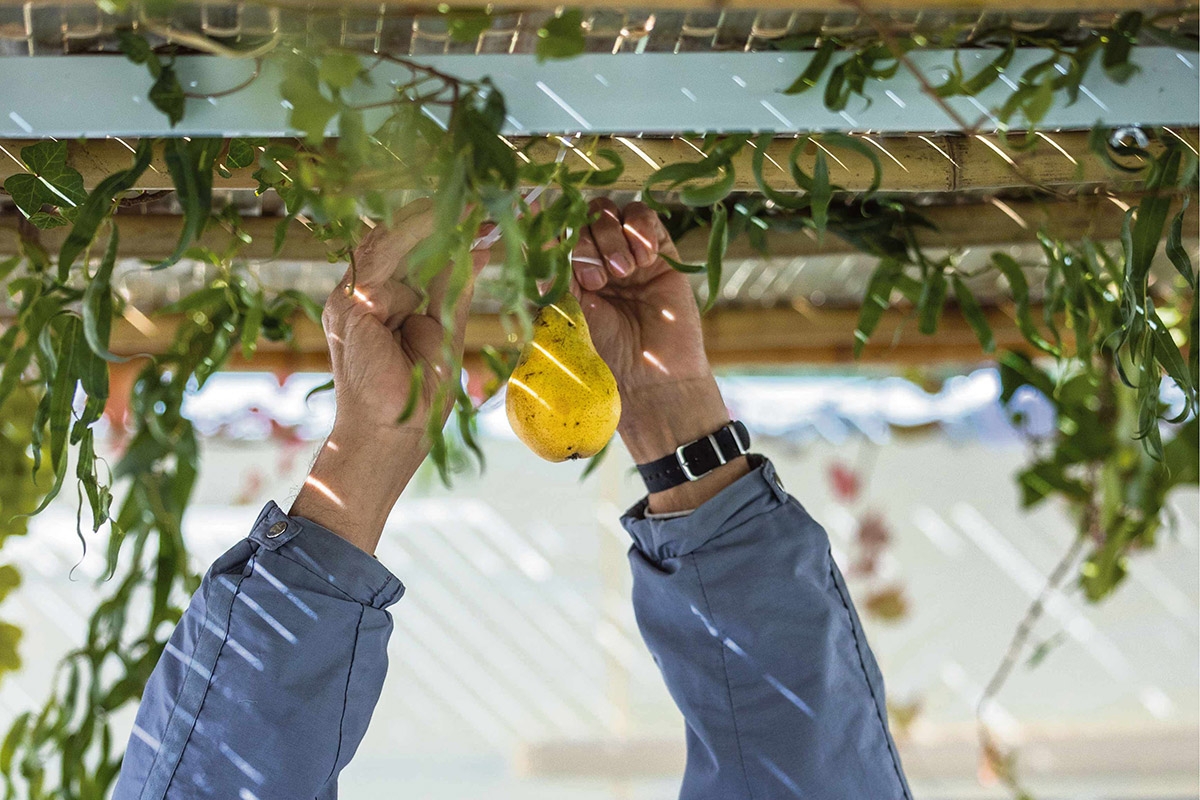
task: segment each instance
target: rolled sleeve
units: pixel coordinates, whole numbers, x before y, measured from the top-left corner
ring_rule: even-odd
[[[379,696],[387,667],[386,646],[393,627],[388,608],[404,594],[401,582],[373,557],[312,521],[286,515],[272,502],[263,509],[249,535],[213,563],[168,642],[143,695],[113,800],[180,800],[201,797],[293,800],[336,797],[336,778],[360,744]]]
[[[832,558],[826,533],[784,489],[769,460],[752,456],[752,471],[686,516],[668,519],[647,518],[645,501],[632,508],[621,520],[635,541],[629,555],[634,575],[633,599],[639,627],[686,722],[687,762],[681,800],[761,800],[768,798],[907,800],[911,798],[887,724],[882,679],[841,576]]]

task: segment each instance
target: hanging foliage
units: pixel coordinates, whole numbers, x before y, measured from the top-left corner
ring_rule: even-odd
[[[321,316],[311,298],[293,291],[273,293],[256,284],[237,254],[249,240],[234,209],[213,210],[214,177],[253,167],[259,193],[276,192],[286,207],[272,244],[278,253],[293,220],[301,217],[337,260],[349,261],[366,224],[386,223],[407,196],[395,187],[423,187],[434,201],[435,233],[412,254],[410,279],[419,288],[445,269],[463,287],[479,222],[491,218],[501,232],[499,277],[479,287],[498,303],[514,331],[528,332],[531,308],[554,301],[569,287],[571,251],[590,219],[585,192],[611,185],[625,172],[621,156],[588,136],[552,139],[553,160],[535,142],[519,149],[502,137],[506,101],[488,79],[464,80],[411,59],[380,53],[365,57],[313,31],[305,44],[279,36],[247,43],[181,32],[174,40],[218,56],[256,59],[255,81],[267,59],[282,63],[279,93],[300,140],[141,139],[127,166],[87,191],[62,142],[39,142],[19,152],[24,171],[3,184],[25,220],[19,257],[0,264],[0,275],[17,316],[0,337],[0,469],[7,470],[0,498],[0,537],[24,531],[24,514],[40,512],[67,484],[68,462],[74,460],[83,547],[103,529],[109,579],[83,645],[62,661],[45,706],[19,716],[0,747],[0,765],[10,798],[102,798],[115,778],[121,758],[109,714],[137,700],[183,602],[199,582],[182,538],[182,523],[199,467],[195,430],[182,412],[183,400],[239,351],[249,359],[261,339],[288,340],[296,315]],[[1042,236],[1044,278],[1031,287],[1028,266],[996,252],[985,270],[1003,276],[1028,354],[1000,353],[1005,403],[1030,388],[1048,396],[1058,413],[1056,432],[1036,443],[1033,463],[1018,478],[1027,505],[1058,497],[1077,514],[1089,551],[1080,579],[1090,599],[1099,600],[1118,586],[1131,551],[1152,545],[1172,486],[1196,483],[1196,274],[1182,243],[1182,210],[1196,190],[1196,157],[1175,138],[1153,132],[1155,149],[1096,130],[1092,148],[1114,170],[1142,181],[1147,194],[1110,238],[1122,241],[1119,253],[1093,241],[1065,242]],[[798,137],[783,168],[793,184],[784,191],[763,178],[769,138],[744,133],[704,136],[698,160],[664,165],[645,180],[645,200],[669,215],[672,233],[705,226],[710,234],[705,264],[672,263],[677,270],[705,273],[707,308],[719,297],[727,242],[740,235],[765,252],[768,231],[807,228],[819,237],[837,236],[880,260],[867,287],[853,347],[860,352],[896,298],[924,333],[935,333],[948,307],[958,308],[990,354],[995,339],[955,255],[932,259],[918,247],[913,229],[930,225],[918,211],[878,192],[883,172],[876,153],[859,138],[833,133]],[[1000,82],[1019,47],[1047,47],[1053,56],[1018,75],[1004,104],[989,111],[1006,125],[1034,127],[1055,103],[1073,103],[1090,68],[1123,82],[1136,71],[1131,46],[1142,37],[1178,46],[1154,19],[1134,12],[1070,45],[1006,29],[947,34],[946,41],[886,33],[862,42],[829,37],[777,42],[780,49],[811,49],[812,59],[786,93],[820,90],[831,110],[910,66],[907,54],[926,47],[987,47],[996,55],[972,76],[955,59],[942,83],[927,85],[937,98],[972,97]],[[182,214],[177,246],[152,269],[194,258],[214,270],[210,284],[160,311],[183,319],[168,353],[146,361],[131,391],[133,431],[112,470],[96,453],[94,429],[109,399],[110,331],[123,302],[111,284],[121,245],[112,217],[157,154],[162,153]],[[173,67],[180,44],[157,45],[143,34],[163,27],[142,8],[138,27],[120,31],[121,51],[149,71],[145,96],[176,125],[186,119],[187,98]],[[474,430],[475,405],[465,389],[456,389],[452,439],[431,423],[432,457],[445,481],[470,451],[482,460]],[[538,30],[538,58],[568,58],[586,49],[586,18],[566,9]],[[364,107],[348,99],[385,62],[407,73],[388,99]],[[831,179],[827,159],[866,158],[874,177],[867,191],[852,195]],[[454,41],[473,41],[492,24],[487,12],[442,9]],[[513,367],[512,352],[486,350],[489,393],[497,390]],[[16,666],[17,629],[0,622],[0,673]],[[197,244],[215,218],[235,233],[219,252]],[[746,149],[758,193],[734,196],[736,172]],[[57,255],[43,249],[36,231],[71,226]],[[1173,285],[1150,270],[1160,246],[1179,276]],[[17,584],[16,571],[0,565],[0,599]],[[589,168],[576,171],[563,156],[575,150]],[[537,205],[521,188],[542,187]],[[101,9],[124,12],[126,3],[108,2]]]

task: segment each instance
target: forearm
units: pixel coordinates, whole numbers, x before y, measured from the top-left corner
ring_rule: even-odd
[[[730,421],[714,377],[709,374],[704,377],[678,382],[659,384],[622,394],[623,408],[619,434],[636,464],[650,463],[673,452],[678,447],[712,433]],[[688,482],[664,491],[649,494],[648,507],[652,513],[666,513],[697,508],[749,471],[745,457],[739,457],[719,467],[698,480]]]
[[[337,424],[322,448],[289,513],[311,520],[342,537],[363,551],[373,554],[392,508],[426,455],[427,448],[419,432],[402,427],[359,429],[350,424]]]
[[[262,512],[250,535],[214,563],[173,634],[146,686],[113,800],[181,800],[198,796],[255,797],[264,800],[334,797],[337,776],[359,746],[379,695],[386,670],[386,644],[393,626],[385,609],[401,596],[404,587],[379,562],[317,525],[282,513],[273,503]]]
[[[623,520],[637,543],[629,554],[634,574],[634,603],[639,625],[688,724],[688,762],[682,800],[718,800],[786,796],[839,800],[850,797],[895,800],[910,798],[887,727],[882,680],[838,570],[831,560],[826,534],[778,484],[771,464],[758,461],[747,475],[686,517],[664,520],[645,519],[639,507]]]

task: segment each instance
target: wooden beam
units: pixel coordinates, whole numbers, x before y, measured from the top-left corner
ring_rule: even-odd
[[[852,351],[858,314],[857,309],[718,309],[705,317],[703,323],[706,348],[712,363],[726,366],[764,364],[841,364],[854,362]],[[919,335],[910,314],[897,310],[887,312],[860,360],[871,363],[920,364],[947,362],[973,363],[986,359],[966,320],[950,307],[934,337]],[[259,354],[248,364],[238,359],[232,367],[267,370],[314,371],[328,369],[326,340],[320,327],[306,318],[296,318],[291,344],[261,342]],[[138,321],[137,327],[124,317],[114,322],[110,347],[117,355],[160,354],[167,350],[182,319],[178,316],[164,316]],[[477,314],[469,320],[464,341],[468,355],[477,354],[485,345],[502,346],[513,344],[499,316]],[[1024,341],[1008,309],[991,309],[986,312],[999,348],[1023,346]]]
[[[657,0],[646,4],[657,10],[717,11],[722,10],[785,10],[806,13],[835,13],[864,9],[875,12],[913,12],[926,11],[980,13],[994,11],[998,8],[992,0],[865,0],[861,4],[843,0]],[[272,0],[262,5],[284,8],[378,14],[382,5],[391,14],[435,14],[440,4],[432,1],[386,0],[382,3],[377,0]],[[1120,13],[1130,8],[1129,0],[1007,0],[1002,9],[1008,13],[1038,11],[1060,13],[1106,12]],[[488,7],[509,10],[554,10],[562,6],[560,0],[490,0]],[[95,0],[0,0],[0,7],[21,7],[50,8],[92,5]],[[1141,8],[1146,12],[1190,10],[1188,3],[1180,0],[1158,0]],[[626,10],[630,5],[624,0],[594,0],[586,5],[590,10]],[[454,7],[470,7],[469,3],[455,3]]]
[[[940,134],[927,136],[877,137],[871,140],[891,155],[879,154],[883,172],[881,189],[889,193],[966,191],[987,191],[1029,186],[1031,182],[1048,187],[1075,186],[1082,184],[1137,186],[1126,176],[1116,174],[1090,151],[1086,132],[1051,133],[1055,146],[1046,141],[1027,151],[1007,151],[995,136],[982,134],[970,136]],[[609,190],[639,190],[653,171],[666,164],[700,160],[702,154],[682,139],[637,139],[626,137],[603,137],[597,146],[619,151],[625,163],[624,174]],[[68,162],[83,175],[86,186],[92,187],[109,175],[128,167],[131,157],[128,145],[116,140],[75,140],[68,142]],[[873,178],[873,167],[864,157],[834,149],[840,162],[830,162],[830,180],[850,191],[866,191]],[[795,144],[792,138],[779,138],[770,143],[764,177],[768,184],[781,191],[796,190],[786,166]],[[150,167],[138,182],[138,188],[148,190],[173,189],[160,147]],[[751,164],[753,149],[748,146],[735,160],[735,191],[757,191]],[[229,178],[215,177],[216,189],[255,189],[258,184],[251,176],[257,166],[233,171]],[[560,148],[556,141],[541,139],[532,142],[530,155],[543,162],[553,161]],[[797,160],[810,173],[818,148],[810,142]],[[1,158],[0,182],[23,169],[13,159]],[[0,146],[15,157],[30,140],[0,140]],[[578,170],[588,166],[577,150],[568,154],[567,163]],[[1179,133],[1194,145],[1199,134],[1194,128]],[[518,148],[530,143],[526,140],[513,140]],[[296,140],[280,140],[294,146]]]
[[[1038,231],[1043,229],[1053,236],[1071,240],[1089,236],[1096,239],[1115,239],[1120,232],[1125,206],[1138,203],[1137,195],[1124,195],[1111,199],[1098,195],[1085,195],[1066,201],[987,203],[927,207],[920,210],[938,229],[915,228],[915,233],[922,246],[955,248],[981,246],[1001,246],[1034,241]],[[253,239],[238,252],[245,259],[327,262],[328,247],[299,222],[293,223],[278,256],[273,253],[276,218],[246,217],[242,227]],[[126,258],[161,259],[174,251],[182,219],[169,215],[118,214],[116,218],[121,237],[121,255]],[[795,257],[854,252],[853,246],[834,235],[819,242],[813,234],[802,232],[772,232],[767,236],[771,258],[789,259]],[[19,217],[8,215],[0,217],[0,258],[17,253]],[[705,260],[706,232],[699,229],[680,240],[681,257],[692,263]],[[221,251],[231,242],[231,234],[214,223],[200,243]],[[52,253],[57,252],[68,232],[67,227],[38,232],[40,242]],[[759,258],[742,236],[731,243],[728,259]],[[1187,211],[1184,228],[1189,238],[1200,228],[1200,210],[1193,204]]]

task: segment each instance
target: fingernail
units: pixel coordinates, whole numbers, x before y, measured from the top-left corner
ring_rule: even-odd
[[[627,276],[630,272],[630,267],[623,255],[615,255],[609,257],[609,263],[614,273],[621,277]]]
[[[604,276],[601,270],[595,267],[583,267],[577,271],[577,278],[580,284],[585,290],[592,291],[596,291],[603,287],[605,280]]]

